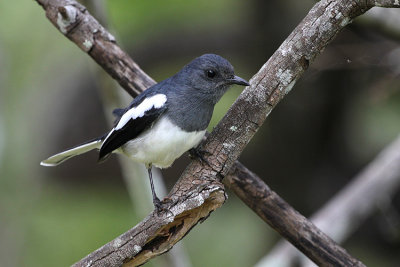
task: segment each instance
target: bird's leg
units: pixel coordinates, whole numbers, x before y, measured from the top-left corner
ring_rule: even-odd
[[[193,158],[198,158],[202,163],[206,163],[207,165],[211,166],[209,162],[204,157],[204,155],[208,153],[209,155],[209,152],[205,150],[202,150],[198,147],[194,147],[189,150],[189,154],[190,158],[195,159]]]
[[[147,169],[150,182],[151,190],[152,191],[153,203],[157,211],[161,209],[161,202],[159,198],[157,196],[155,191],[154,186],[152,175],[152,166],[151,163],[148,167],[147,165]]]

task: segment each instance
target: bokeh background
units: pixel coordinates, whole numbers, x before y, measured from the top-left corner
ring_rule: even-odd
[[[34,1],[0,1],[0,266],[68,266],[130,228],[144,217],[140,207],[147,213],[151,212],[150,198],[133,198],[116,155],[98,166],[95,152],[71,160],[56,168],[40,167],[39,162],[50,155],[104,133],[109,128],[107,111],[111,108],[106,96],[119,89],[114,84],[104,80],[104,74],[91,59],[60,33],[45,17],[44,10]],[[293,90],[277,107],[243,153],[240,160],[265,180],[270,187],[306,216],[312,214],[345,185],[388,144],[400,133],[400,27],[385,27],[381,22],[364,16],[343,30],[297,83]],[[207,52],[219,54],[230,60],[239,76],[250,79],[313,6],[314,1],[297,1],[227,0],[213,1],[113,0],[85,2],[91,12],[96,14],[116,36],[119,43],[149,75],[158,81],[172,75],[191,59]],[[192,266],[252,266],[267,254],[280,237],[228,190],[229,198],[226,204],[185,238],[183,250]],[[342,245],[369,266],[396,266],[400,260],[400,239],[399,222],[400,193],[392,199],[390,215],[385,211],[375,213]],[[243,88],[233,87],[216,107],[210,130],[217,123]],[[187,164],[189,159],[185,156],[163,173],[167,188],[171,187]],[[145,266],[168,266],[169,260],[161,258]],[[147,177],[136,177],[144,181],[144,190],[148,190]],[[130,98],[125,93],[124,98],[129,102]]]

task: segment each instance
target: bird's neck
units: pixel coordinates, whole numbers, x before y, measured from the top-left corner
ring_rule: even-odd
[[[213,113],[214,105],[215,105],[212,101],[208,101],[210,98],[204,98],[204,96],[200,96],[195,93],[190,95],[186,95],[185,101],[171,101],[172,104],[168,107],[168,117],[176,124],[181,128],[186,131],[192,132],[193,131],[201,131],[206,129],[211,119]],[[174,95],[173,97],[177,97],[177,99],[183,99]]]

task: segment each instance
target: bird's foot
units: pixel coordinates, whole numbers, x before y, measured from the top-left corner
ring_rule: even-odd
[[[207,159],[204,158],[205,154],[210,154],[209,152],[205,150],[201,150],[200,148],[191,148],[189,151],[189,157],[192,159],[198,158],[201,161],[204,165],[204,163],[210,166],[211,166]]]
[[[172,212],[168,209],[169,208],[165,205],[169,202],[168,199],[166,199],[162,201],[157,197],[153,199],[153,203],[155,208],[155,211],[158,213],[164,212],[168,212],[172,214]]]
[[[156,198],[153,198],[153,203],[156,210],[158,211],[162,209],[162,202],[158,197],[154,197]]]

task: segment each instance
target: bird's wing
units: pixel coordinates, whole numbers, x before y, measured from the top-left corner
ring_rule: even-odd
[[[118,120],[122,117],[126,110],[125,108],[116,108],[118,109],[114,109],[112,113],[113,113],[113,114]]]
[[[166,106],[167,98],[165,94],[155,94],[155,95],[145,98],[140,104],[130,107],[121,117],[116,125],[106,137],[100,149],[99,160],[101,160],[110,153],[130,140],[134,139],[144,131],[150,127],[153,123],[167,108]]]

